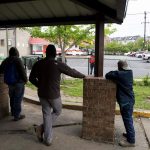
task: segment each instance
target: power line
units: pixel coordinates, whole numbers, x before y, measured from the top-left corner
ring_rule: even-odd
[[[129,15],[143,15],[145,13],[135,13],[133,14],[126,14]],[[146,12],[148,15],[150,12]]]
[[[143,15],[145,13],[135,13],[133,14],[126,14],[129,15]]]

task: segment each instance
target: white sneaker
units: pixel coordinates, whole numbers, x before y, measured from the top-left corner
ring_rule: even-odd
[[[47,146],[51,146],[53,144],[51,142],[45,141],[44,140],[44,144]]]

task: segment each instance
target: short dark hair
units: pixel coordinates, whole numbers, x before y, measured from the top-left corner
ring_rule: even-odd
[[[19,57],[19,52],[16,47],[11,47],[9,51],[9,56],[15,56]]]
[[[119,60],[118,63],[118,69],[121,70],[121,69],[126,70],[130,70],[129,66],[128,65],[126,60]]]
[[[50,44],[49,44],[46,49],[46,57],[50,57],[55,58],[56,56],[56,49],[54,45]]]

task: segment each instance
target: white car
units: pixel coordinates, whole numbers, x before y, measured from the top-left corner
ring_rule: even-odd
[[[143,56],[143,60],[147,60],[147,62],[150,62],[150,53],[144,53]]]
[[[132,52],[128,52],[123,54],[126,56],[129,56],[131,53]]]
[[[73,51],[72,54],[74,56],[78,55],[82,55],[83,53],[84,52],[77,50],[79,51]]]
[[[143,52],[138,52],[140,53],[136,53],[135,56],[135,57],[140,58],[144,57],[143,56]]]
[[[79,56],[83,55],[83,52],[81,50],[68,50],[67,52],[66,50],[66,55],[74,55],[72,56],[81,55]]]

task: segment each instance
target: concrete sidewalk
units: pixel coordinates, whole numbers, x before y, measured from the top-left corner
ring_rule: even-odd
[[[83,102],[83,98],[81,97],[73,97],[64,95],[62,91],[61,92],[61,97],[63,105],[64,108],[76,110],[82,110]],[[35,90],[29,89],[31,88],[26,87],[25,91],[24,100],[31,103],[40,105],[39,99],[37,95],[37,91]],[[148,110],[139,110],[135,109],[137,110],[134,109],[134,113],[133,113],[135,117],[139,117],[150,118],[150,111]],[[119,106],[117,104],[116,109],[116,115],[120,114]]]
[[[73,110],[63,109],[62,113],[54,125],[54,138],[52,146],[48,147],[38,142],[34,133],[34,132],[31,127],[35,124],[40,124],[42,121],[42,117],[41,106],[25,102],[24,103],[23,108],[25,115],[26,113],[26,118],[17,122],[12,121],[12,117],[8,117],[2,120],[1,119],[0,130],[0,150],[49,150],[47,149],[56,150],[122,150],[123,148],[119,146],[118,147],[118,142],[122,137],[122,132],[124,132],[124,128],[121,117],[120,116],[116,116],[115,121],[115,138],[116,136],[115,141],[116,141],[114,145],[105,143],[99,143],[92,141],[85,140],[81,138],[82,126],[82,111],[77,111]],[[134,120],[136,133],[136,147],[132,148],[127,148],[125,149],[132,150],[148,150],[149,148],[148,142],[145,135],[145,131],[149,133],[149,126],[147,129],[148,131],[144,130],[143,125],[145,121],[148,126],[150,124],[150,120],[145,118],[143,122],[142,123],[140,117],[139,119],[135,118]]]

